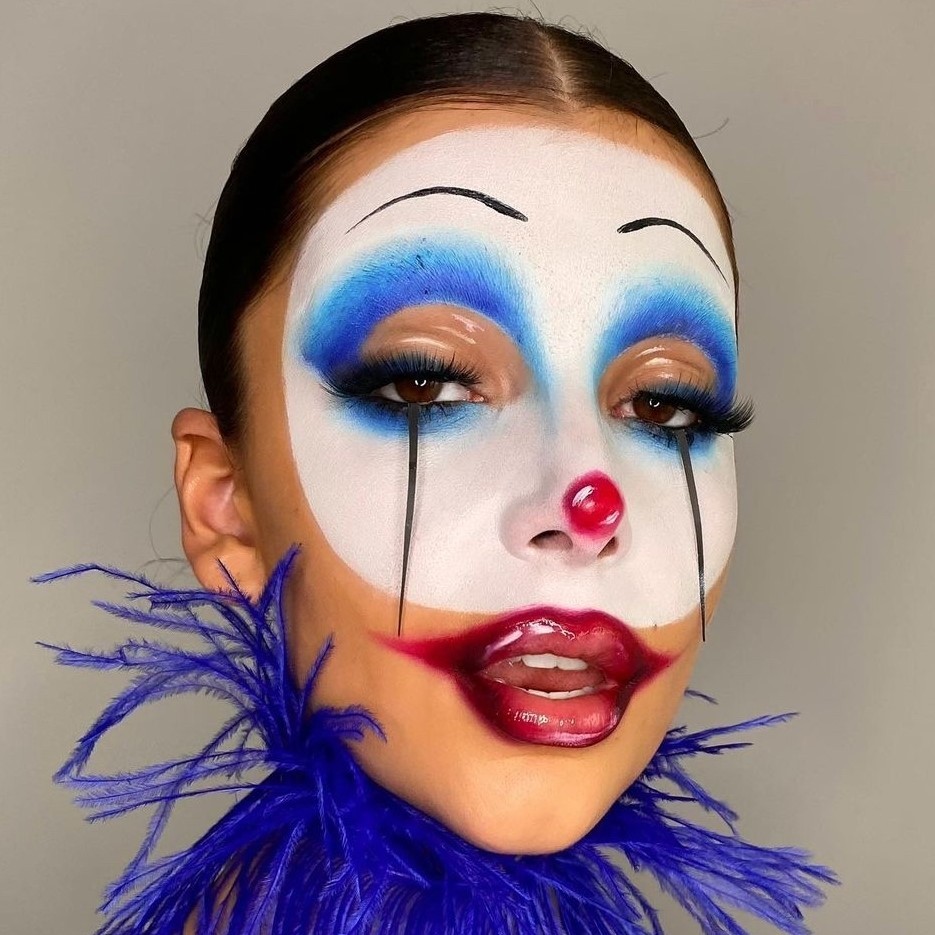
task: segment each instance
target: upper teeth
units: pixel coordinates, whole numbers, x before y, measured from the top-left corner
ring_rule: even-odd
[[[567,670],[585,670],[589,665],[582,659],[561,656],[549,653],[542,654],[522,655],[520,658],[525,666],[543,669],[556,668]]]

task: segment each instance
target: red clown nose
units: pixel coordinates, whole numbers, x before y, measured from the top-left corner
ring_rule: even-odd
[[[563,498],[563,511],[572,530],[577,533],[595,537],[612,536],[616,530],[624,512],[624,501],[621,493],[612,479],[602,472],[596,471],[584,475],[574,480],[567,489]]]

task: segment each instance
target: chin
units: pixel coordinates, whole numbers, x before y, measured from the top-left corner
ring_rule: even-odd
[[[494,802],[487,797],[465,796],[435,816],[463,839],[480,848],[495,853],[522,855],[548,854],[563,850],[577,843],[599,822],[607,808],[596,808],[593,796],[555,798],[553,789],[551,794],[531,796],[503,794]],[[605,806],[609,807],[615,796],[611,795]]]
[[[545,855],[559,852],[576,844],[593,828],[601,816],[597,816],[593,821],[581,822],[564,820],[559,823],[535,827],[511,827],[507,825],[492,825],[488,817],[476,826],[459,833],[462,838],[477,847],[490,852],[511,855]]]
[[[596,755],[597,751],[539,749],[518,750],[486,760],[475,755],[470,761],[450,762],[428,773],[374,777],[471,844],[489,852],[518,855],[550,854],[567,848],[581,840],[599,821],[640,770],[607,753]],[[432,775],[433,781],[427,785],[425,775]]]

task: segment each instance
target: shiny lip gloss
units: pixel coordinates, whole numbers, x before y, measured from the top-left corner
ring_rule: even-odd
[[[649,650],[625,624],[608,614],[594,610],[572,611],[539,605],[502,615],[466,632],[450,636],[419,640],[382,636],[376,637],[384,644],[454,678],[468,703],[484,721],[506,736],[522,742],[567,747],[585,747],[603,740],[614,730],[636,690],[669,665],[675,658]]]

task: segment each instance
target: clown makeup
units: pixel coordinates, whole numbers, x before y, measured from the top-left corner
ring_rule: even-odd
[[[377,779],[479,843],[531,852],[587,830],[652,755],[686,685],[703,623],[699,578],[712,606],[732,550],[737,516],[732,434],[749,423],[750,410],[735,401],[736,345],[731,261],[717,218],[698,183],[660,146],[637,146],[613,134],[547,120],[454,119],[438,133],[397,148],[342,187],[313,224],[296,258],[282,329],[283,400],[294,471],[310,519],[308,583],[294,615],[319,618],[296,636],[305,657],[331,632],[344,667],[319,703],[361,703],[373,709],[389,735],[382,753],[362,746],[363,762]],[[523,790],[524,807],[534,801],[517,754],[535,758],[541,802],[507,834],[470,830],[484,800],[492,825],[504,817],[489,800],[493,788]],[[530,830],[556,781],[595,785],[586,818],[568,819],[568,832]],[[451,766],[453,787],[439,774],[431,745],[439,745]],[[438,790],[413,777],[418,771],[436,778]],[[468,804],[449,805],[455,788]]]
[[[426,465],[417,496],[408,599],[439,608],[497,613],[537,600],[567,606],[596,606],[637,628],[664,625],[697,603],[692,525],[673,427],[691,425],[698,413],[721,431],[734,394],[736,356],[729,260],[715,217],[700,193],[670,166],[653,157],[580,134],[529,129],[452,131],[401,153],[344,193],[318,221],[303,250],[290,301],[284,369],[291,438],[308,503],[336,553],[366,580],[391,593],[400,582],[402,516],[405,509],[406,401],[425,402],[420,424]],[[709,573],[723,569],[733,540],[735,519],[732,444],[702,423],[692,435],[692,452],[707,536]],[[613,548],[570,531],[571,542],[551,548],[536,536],[563,529],[561,498],[569,484],[595,470],[611,478],[627,503]],[[359,510],[367,502],[365,531]]]

